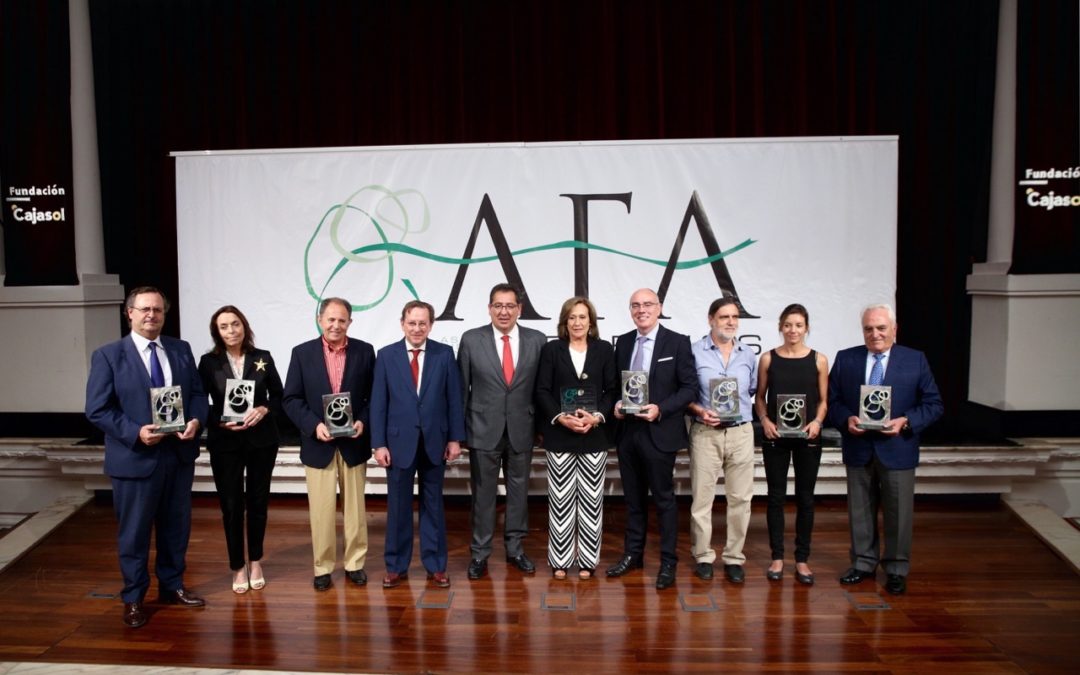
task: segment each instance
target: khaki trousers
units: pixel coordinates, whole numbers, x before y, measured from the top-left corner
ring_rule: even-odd
[[[691,509],[691,527],[692,553],[696,563],[713,563],[717,556],[711,546],[713,505],[718,479],[723,474],[727,506],[727,526],[726,541],[722,556],[724,565],[742,565],[745,561],[743,550],[750,518],[754,481],[754,459],[753,426],[749,424],[726,428],[714,428],[695,422],[690,431],[690,468],[693,499]]]
[[[340,489],[343,501],[344,539],[344,570],[349,571],[363,570],[368,547],[367,525],[364,496],[366,481],[366,463],[349,468],[339,452],[335,452],[334,460],[326,467],[322,469],[305,466],[314,563],[314,576],[332,574],[336,561],[336,532],[337,494]]]

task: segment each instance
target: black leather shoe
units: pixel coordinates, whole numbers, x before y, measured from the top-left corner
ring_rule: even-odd
[[[768,580],[773,581],[777,581],[782,579],[783,575],[783,569],[781,566],[781,569],[776,571],[767,568],[766,572],[766,576]]]
[[[332,578],[330,574],[321,575],[315,576],[313,582],[314,589],[317,591],[325,591],[331,588],[332,584]]]
[[[368,580],[366,573],[362,568],[358,570],[350,571],[346,571],[346,576],[348,580],[358,586],[363,586],[367,584]]]
[[[844,575],[839,578],[839,582],[843,585],[852,585],[857,584],[867,579],[871,579],[875,577],[875,572],[871,571],[860,570],[855,568],[849,568]]]
[[[534,564],[524,552],[516,556],[506,556],[507,563],[511,564],[517,568],[522,572],[528,574],[534,574],[536,569]]]
[[[159,601],[168,604],[174,604],[189,607],[201,607],[205,606],[205,601],[182,588],[172,591],[161,591],[159,594]]]
[[[797,582],[808,586],[814,584],[814,575],[812,574],[807,575],[796,571],[796,575],[795,575]]]
[[[886,590],[893,595],[903,595],[906,591],[906,577],[900,575],[888,574],[886,582]]]
[[[609,577],[619,577],[624,575],[634,569],[639,569],[643,567],[643,563],[641,559],[630,555],[625,555],[618,561],[607,569],[605,574]]]
[[[702,562],[695,565],[694,574],[699,578],[706,581],[711,581],[714,576],[714,569],[711,563]]]
[[[739,584],[743,583],[745,579],[745,575],[743,567],[740,565],[729,565],[725,564],[724,567],[725,576],[729,582]]]
[[[675,582],[675,567],[672,565],[662,564],[658,573],[656,580],[656,588],[659,590],[663,590],[672,586]]]
[[[469,580],[477,580],[485,576],[488,570],[487,559],[472,559],[469,565],[467,575]]]
[[[141,627],[147,623],[148,617],[144,610],[141,602],[125,603],[122,618],[123,622],[127,627],[136,628]]]

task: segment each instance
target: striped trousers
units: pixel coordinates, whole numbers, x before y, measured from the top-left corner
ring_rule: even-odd
[[[603,507],[603,490],[608,452],[568,453],[547,451],[549,514],[549,535],[548,562],[553,569],[567,569],[576,562],[583,569],[594,569],[598,564],[601,546]]]

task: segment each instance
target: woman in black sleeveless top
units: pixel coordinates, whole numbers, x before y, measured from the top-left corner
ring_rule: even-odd
[[[827,405],[828,362],[825,356],[809,348],[804,342],[809,330],[808,311],[801,304],[791,304],[780,314],[779,329],[784,341],[782,345],[762,355],[759,364],[755,408],[764,432],[763,454],[768,490],[767,520],[772,560],[766,576],[771,580],[780,580],[784,565],[784,513],[789,465],[793,462],[795,469],[795,490],[797,506],[795,548],[796,580],[804,584],[813,584],[814,578],[808,564],[814,516],[814,490],[822,453],[820,436]],[[805,438],[780,437],[776,396],[786,394],[805,394]],[[791,411],[781,411],[780,415],[793,420]]]

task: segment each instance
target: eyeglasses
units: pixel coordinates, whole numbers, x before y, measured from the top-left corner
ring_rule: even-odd
[[[135,311],[141,314],[165,314],[165,309],[161,307],[130,307]]]
[[[496,303],[488,306],[496,312],[506,311],[510,311],[511,312],[517,309],[518,304],[514,303]]]
[[[644,302],[642,303],[631,303],[630,308],[635,311],[642,309],[650,310],[659,305],[659,303],[653,302]]]

